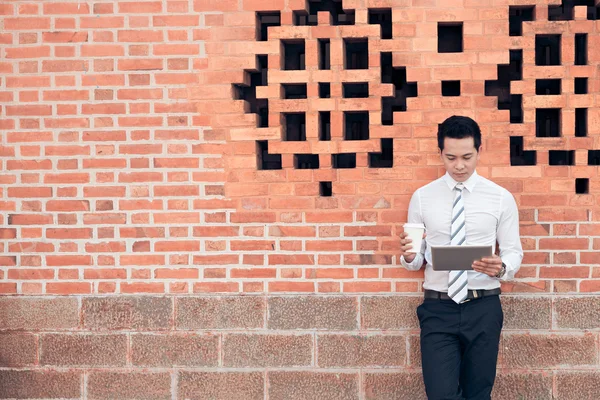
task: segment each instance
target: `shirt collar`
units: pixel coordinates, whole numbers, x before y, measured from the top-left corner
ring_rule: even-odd
[[[472,175],[464,182],[463,183],[466,189],[470,192],[472,192],[476,184],[479,180],[479,176],[475,170]],[[458,182],[453,179],[447,171],[444,176],[442,178],[446,183],[451,191],[452,191]]]

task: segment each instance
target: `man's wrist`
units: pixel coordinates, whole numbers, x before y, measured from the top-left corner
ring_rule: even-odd
[[[506,265],[503,261],[501,267],[499,271],[495,276],[495,277],[499,279],[503,278],[506,274]]]

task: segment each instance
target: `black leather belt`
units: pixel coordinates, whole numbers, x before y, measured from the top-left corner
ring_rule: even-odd
[[[494,289],[487,289],[489,290],[481,289],[476,290],[470,289],[468,290],[467,297],[464,302],[471,300],[483,297],[501,294],[501,288],[496,288]],[[430,299],[451,300],[450,296],[445,292],[440,292],[426,289],[424,292],[424,298]]]

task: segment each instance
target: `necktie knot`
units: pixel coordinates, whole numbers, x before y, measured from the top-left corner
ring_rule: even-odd
[[[457,183],[455,187],[454,186],[454,190],[461,192],[464,188],[464,184],[462,183]]]

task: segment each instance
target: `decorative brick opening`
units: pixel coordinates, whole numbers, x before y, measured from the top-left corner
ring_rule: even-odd
[[[522,36],[522,30],[523,22],[528,21],[533,21],[535,17],[534,15],[535,11],[535,5],[528,6],[509,6],[509,36]]]
[[[442,81],[441,85],[442,91],[442,96],[446,96],[451,97],[460,96],[461,90],[461,88],[460,81],[456,80],[454,81]]]
[[[575,152],[572,150],[549,150],[549,165],[574,165],[575,159]]]
[[[575,108],[575,137],[586,137],[588,130],[588,108]]]
[[[560,65],[561,61],[561,35],[539,34],[535,38],[535,64],[539,66],[547,66]]]
[[[580,34],[575,34],[575,59],[574,61],[575,65],[588,65],[588,35],[583,33],[578,33]]]
[[[513,166],[519,166],[536,165],[536,159],[537,155],[536,151],[531,150],[527,151],[524,151],[524,140],[522,136],[511,136],[510,139],[510,164]]]
[[[584,77],[578,77],[574,79],[574,93],[577,94],[587,94],[588,92],[588,78]]]
[[[300,84],[282,84],[283,94],[284,99],[307,99],[307,83],[302,83]]]
[[[368,54],[369,48],[368,43],[368,39],[351,38],[353,39],[344,39],[344,48],[345,60],[344,69],[368,69]]]
[[[438,53],[458,53],[463,52],[463,23],[438,22]]]
[[[342,98],[369,98],[369,87],[368,83],[342,83]]]
[[[561,79],[536,79],[536,95],[561,95]]]
[[[588,194],[589,192],[589,178],[576,178],[575,183],[576,190],[576,194]]]
[[[546,108],[544,109],[536,109],[536,137],[561,137],[561,108]]]

